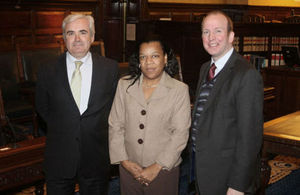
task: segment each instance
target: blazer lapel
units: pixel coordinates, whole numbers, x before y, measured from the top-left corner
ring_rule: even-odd
[[[172,78],[166,73],[164,71],[158,86],[154,91],[150,98],[150,100],[153,100],[162,98],[168,95],[169,90],[172,86]]]
[[[211,91],[207,101],[203,108],[202,114],[203,113],[211,106],[211,105],[215,100],[217,98],[217,94],[220,89],[223,85],[223,84],[227,79],[229,77],[232,70],[234,66],[234,62],[236,59],[236,55],[235,51],[234,51],[231,56],[226,63],[224,67],[219,74],[215,84]],[[205,77],[204,79],[206,79]]]
[[[141,106],[146,107],[146,103],[143,93],[141,84],[142,82],[142,75],[139,80],[136,81],[133,85],[128,88],[128,91],[129,95],[133,97]]]

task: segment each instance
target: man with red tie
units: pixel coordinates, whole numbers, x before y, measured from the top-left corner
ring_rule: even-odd
[[[262,144],[263,122],[263,84],[262,79],[259,73],[253,66],[234,50],[232,45],[234,38],[233,26],[230,18],[224,13],[220,11],[214,11],[207,14],[202,23],[202,39],[204,48],[211,56],[211,60],[201,66],[193,113],[193,117],[191,129],[192,149],[194,167],[194,174],[197,192],[201,195],[232,195],[253,194],[257,188],[260,170],[260,149]]]

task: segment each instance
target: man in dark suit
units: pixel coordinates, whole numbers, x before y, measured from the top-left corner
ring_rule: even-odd
[[[200,195],[226,195],[250,194],[254,193],[259,176],[260,154],[260,150],[262,142],[263,122],[263,84],[259,72],[234,50],[232,44],[234,39],[234,35],[232,22],[228,16],[220,11],[214,11],[209,13],[203,20],[202,25],[202,39],[204,48],[211,56],[211,61],[206,63],[201,67],[194,108],[193,112],[192,133],[192,148],[194,157],[196,186]]]
[[[74,195],[75,184],[79,183],[80,195],[102,195],[107,193],[109,170],[108,141],[108,117],[115,92],[118,79],[118,69],[117,62],[89,52],[90,45],[94,40],[95,29],[94,24],[94,20],[91,16],[81,15],[68,15],[64,20],[62,25],[64,40],[68,51],[61,56],[54,62],[42,67],[39,72],[36,90],[36,107],[38,112],[45,121],[47,125],[47,135],[45,155],[45,169],[47,189],[47,195]]]

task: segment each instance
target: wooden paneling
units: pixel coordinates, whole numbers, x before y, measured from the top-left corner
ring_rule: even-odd
[[[275,97],[274,101],[271,101],[271,104],[269,101],[265,102],[265,112],[267,112],[267,120],[273,119],[279,116],[280,116],[280,111],[281,107],[280,102],[282,102],[282,96],[283,96],[281,88],[283,87],[283,81],[282,72],[280,71],[275,72],[273,71],[272,73],[266,69],[264,70],[263,71],[263,75],[265,86],[271,86],[275,88]]]
[[[290,113],[300,109],[300,71],[297,72],[291,72],[287,73],[286,78],[286,82],[284,88],[286,89],[281,89],[285,91],[284,92],[283,101],[284,99],[283,105],[285,105],[284,108],[284,112],[286,113]]]
[[[122,6],[123,4],[118,1],[109,1],[105,0],[107,1],[103,1],[105,14],[105,18],[104,18],[105,20],[110,19],[121,19],[122,17]]]
[[[127,4],[128,7],[127,8],[128,12],[127,10],[127,20],[131,21],[134,20],[138,20],[140,16],[140,1],[136,0],[129,0]]]
[[[126,61],[133,51],[135,45],[135,41],[126,41],[126,48],[123,48],[124,33],[124,9],[125,3],[122,1],[114,1],[104,0],[103,2],[104,20],[104,34],[103,38],[107,52],[107,56],[111,58],[115,59],[119,61],[123,61],[124,56]],[[126,4],[126,24],[130,23],[134,24],[138,23],[141,14],[143,13],[142,8],[142,3],[145,0],[128,0]]]
[[[300,110],[300,71],[294,70],[290,68],[269,68],[263,70],[264,79],[265,85],[275,87],[275,91],[276,96],[275,101],[275,107],[276,109],[274,115],[276,117],[280,116]]]
[[[108,21],[104,21],[105,30],[104,33],[104,40],[106,51],[106,56],[121,61],[122,57],[122,49],[123,29],[122,22],[119,20],[106,20]]]
[[[18,41],[21,45],[32,44],[39,44],[56,43],[61,40],[61,33],[62,35],[61,25],[64,17],[70,13],[74,12],[91,13],[95,18],[96,30],[99,24],[102,16],[96,13],[98,2],[95,0],[91,0],[83,2],[75,1],[37,1],[29,0],[27,1],[0,1],[0,17],[5,19],[0,21],[0,51],[9,51],[14,50],[15,45]],[[101,31],[96,34],[96,40],[100,40]]]
[[[35,13],[36,28],[39,29],[59,28],[61,29],[62,22],[65,16],[65,12],[41,11],[39,11]]]
[[[0,21],[0,27],[1,31],[13,30],[20,29],[30,29],[31,27],[31,12],[29,11],[1,11],[0,13],[0,17],[4,19]]]

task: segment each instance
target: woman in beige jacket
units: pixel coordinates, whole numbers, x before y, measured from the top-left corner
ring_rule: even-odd
[[[187,85],[171,77],[178,73],[178,63],[172,51],[167,49],[160,40],[148,40],[141,43],[137,53],[130,58],[129,67],[129,75],[121,79],[118,84],[117,90],[110,114],[109,119],[109,140],[110,158],[112,164],[120,164],[120,175],[121,191],[122,195],[174,195],[178,194],[179,173],[179,165],[182,160],[180,156],[187,143],[190,124],[190,100]]]

